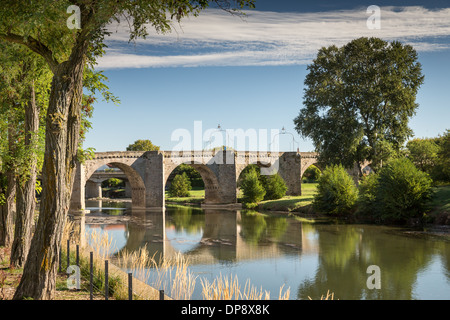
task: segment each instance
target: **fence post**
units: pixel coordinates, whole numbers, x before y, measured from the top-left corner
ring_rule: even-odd
[[[61,273],[62,269],[62,260],[61,262],[62,258],[62,254],[61,251],[62,253],[62,248],[60,248],[59,253],[59,273]]]
[[[76,248],[76,264],[79,268],[79,246],[77,243]]]
[[[164,290],[160,290],[160,300],[164,300]]]
[[[70,265],[70,240],[67,240],[67,267],[66,265],[67,269]]]
[[[105,260],[105,300],[108,300],[109,287],[108,274],[108,260]]]
[[[90,300],[93,300],[93,252],[90,252]]]
[[[129,300],[133,300],[132,285],[132,273],[128,273],[128,290]]]

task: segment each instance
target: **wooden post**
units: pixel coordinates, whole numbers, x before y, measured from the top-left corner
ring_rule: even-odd
[[[67,240],[67,263],[66,270],[70,265],[70,240]]]
[[[93,300],[93,252],[90,252],[90,300]]]
[[[133,300],[132,286],[132,282],[133,276],[132,278],[132,273],[128,273],[128,290],[129,300]]]
[[[108,260],[105,260],[105,300],[108,300],[109,289],[108,276]]]
[[[76,264],[79,268],[79,246],[77,243],[76,248]]]

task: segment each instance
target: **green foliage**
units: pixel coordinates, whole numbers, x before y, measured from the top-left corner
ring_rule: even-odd
[[[83,163],[87,160],[90,160],[94,158],[95,156],[95,148],[91,148],[83,149],[80,147],[78,148],[77,159],[82,163]]]
[[[265,189],[266,193],[264,197],[264,200],[272,200],[279,199],[285,196],[287,189],[287,187],[284,181],[281,176],[277,173],[273,175],[265,176],[261,175],[261,177],[263,184],[263,188]]]
[[[160,147],[155,145],[149,140],[143,140],[139,139],[141,140],[136,140],[134,143],[129,145],[126,149],[128,151],[157,151],[161,148]]]
[[[318,180],[321,174],[321,172],[319,168],[314,165],[310,165],[305,171],[303,175],[303,178],[306,179],[307,182],[314,182]]]
[[[192,188],[193,187],[204,187],[204,182],[200,173],[191,166],[186,164],[180,164],[175,170],[176,175],[177,174],[181,174],[186,173],[191,183]]]
[[[244,176],[240,184],[240,186],[243,192],[243,202],[246,204],[255,204],[263,200],[266,193],[266,191],[263,186],[259,178],[259,175],[257,171],[254,167],[250,167],[248,171]]]
[[[342,165],[333,165],[326,167],[318,181],[317,193],[314,197],[313,204],[314,209],[322,213],[333,215],[345,215],[353,212],[358,196],[358,191],[352,178],[346,171]]]
[[[392,161],[382,168],[380,172],[376,188],[376,203],[377,215],[383,220],[405,221],[409,218],[420,218],[424,212],[426,203],[431,199],[432,193],[432,181],[429,175],[417,169],[411,161],[405,158],[401,158]]]
[[[371,173],[363,177],[358,187],[359,188],[358,207],[358,214],[361,214],[365,216],[369,216],[373,217],[377,211],[376,193],[377,193],[378,182],[379,174],[375,173]]]
[[[446,181],[450,181],[450,130],[446,130],[446,131],[443,136],[439,138],[439,143],[438,160],[437,158],[438,163],[437,164],[439,172],[441,175],[441,180]]]
[[[342,164],[347,167],[353,166],[355,162],[371,161],[373,170],[379,169],[381,161],[387,161],[393,152],[397,152],[413,131],[408,127],[408,120],[414,115],[418,105],[415,101],[418,90],[424,79],[416,51],[409,45],[404,45],[396,41],[390,43],[377,38],[358,38],[339,48],[334,45],[320,49],[312,64],[307,67],[309,72],[305,80],[304,106],[295,120],[296,129],[301,136],[311,139],[323,163]]]
[[[184,171],[182,174],[177,174],[173,180],[169,188],[168,192],[171,197],[187,197],[191,194],[189,192],[191,189],[191,184],[187,175]]]
[[[124,185],[124,181],[118,178],[111,178],[107,180],[105,180],[102,184],[103,187],[105,185],[106,187],[117,188]]]
[[[436,144],[435,139],[415,139],[408,141],[406,147],[408,151],[408,157],[414,164],[418,168],[424,172],[431,174],[436,164],[438,158],[439,146]]]

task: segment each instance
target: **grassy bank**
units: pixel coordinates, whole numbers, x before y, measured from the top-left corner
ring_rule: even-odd
[[[313,200],[314,195],[316,191],[318,183],[303,183],[302,186],[302,196],[286,196],[280,199],[276,200],[269,200],[263,201],[259,204],[258,208],[259,210],[280,211],[295,212],[312,213],[311,205]]]
[[[438,224],[450,224],[450,185],[445,185],[437,186],[433,188],[434,194],[433,198],[429,205],[428,215],[432,221]]]
[[[190,196],[188,197],[170,197],[170,196],[166,190],[165,194],[166,202],[170,203],[185,204],[199,204],[203,202],[205,195],[205,191],[203,188],[195,187],[190,191]]]

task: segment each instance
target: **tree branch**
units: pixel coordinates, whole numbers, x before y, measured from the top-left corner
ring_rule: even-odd
[[[11,42],[24,45],[34,52],[42,56],[47,62],[52,72],[55,72],[57,67],[60,63],[55,59],[54,59],[52,51],[49,48],[39,41],[31,37],[24,38],[23,36],[8,32],[9,33],[3,34],[0,33],[0,39],[3,39],[9,42]]]

